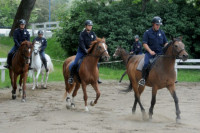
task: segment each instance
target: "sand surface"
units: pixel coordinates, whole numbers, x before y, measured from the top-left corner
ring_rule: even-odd
[[[108,81],[104,80],[100,86],[101,96],[97,104],[93,107],[89,106],[89,112],[84,112],[84,105],[82,89],[79,90],[75,100],[76,105],[75,109],[66,109],[66,101],[61,100],[65,92],[64,87],[64,82],[54,82],[48,83],[48,89],[41,89],[31,90],[32,84],[27,84],[27,100],[24,104],[18,96],[16,100],[11,100],[11,88],[7,88],[0,90],[0,133],[94,133],[98,132],[107,133],[136,133],[134,132],[143,133],[200,133],[200,83],[180,83],[176,84],[177,91],[177,95],[179,99],[179,104],[181,112],[181,123],[176,125],[175,117],[176,119],[174,102],[167,89],[159,90],[157,94],[157,102],[154,109],[153,121],[143,121],[139,106],[137,106],[136,114],[132,115],[132,107],[134,100],[134,92],[126,93],[121,92],[118,90],[126,89],[128,82],[124,81],[120,84],[116,81]],[[141,101],[147,113],[149,109],[151,98],[151,88],[146,87],[141,97]],[[92,87],[88,85],[87,89],[88,97],[88,103],[95,98],[96,94]]]

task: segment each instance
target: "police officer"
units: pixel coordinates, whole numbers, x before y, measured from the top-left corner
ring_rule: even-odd
[[[142,54],[142,45],[140,41],[139,40],[139,36],[137,35],[134,36],[135,41],[132,46],[132,50],[131,50],[130,54],[138,55]]]
[[[26,21],[24,19],[20,19],[22,20],[19,20],[19,28],[15,29],[13,36],[14,42],[15,44],[8,54],[7,59],[7,65],[4,67],[8,68],[13,64],[11,64],[12,62],[12,58],[13,56],[16,52],[20,46],[22,42],[26,40],[29,41],[30,41],[30,36],[29,32],[25,29]]]
[[[92,41],[96,40],[96,36],[94,32],[92,30],[93,22],[90,20],[86,20],[85,22],[85,26],[84,30],[80,33],[79,38],[79,44],[78,49],[75,60],[74,59],[74,64],[71,69],[70,76],[69,80],[68,78],[68,83],[71,84],[73,83],[73,77],[75,72],[77,68],[79,59],[83,58],[83,56],[85,56],[88,52],[89,47]]]
[[[45,57],[45,50],[47,46],[47,41],[43,36],[43,31],[41,30],[38,31],[38,35],[33,41],[33,42],[38,41],[41,43],[40,50],[39,52],[42,62],[43,63],[47,73],[49,70],[47,67],[47,61]]]
[[[160,25],[162,25],[162,21],[160,17],[156,16],[152,19],[152,27],[145,32],[143,36],[143,45],[146,51],[144,61],[144,66],[142,72],[142,78],[139,82],[139,86],[140,85],[144,86],[145,84],[145,80],[147,79],[149,71],[148,72],[148,67],[149,61],[150,59],[155,57],[157,55],[162,55],[163,53],[163,52],[162,48],[167,45],[167,39],[165,35],[164,31],[160,30]]]

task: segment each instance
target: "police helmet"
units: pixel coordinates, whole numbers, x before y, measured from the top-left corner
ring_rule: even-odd
[[[139,39],[139,35],[135,35],[134,37],[135,39]]]
[[[152,23],[159,24],[157,25],[162,25],[162,20],[159,16],[155,16],[152,20]]]
[[[90,26],[94,25],[92,24],[94,23],[90,20],[86,20],[85,22],[85,26],[89,25]]]
[[[38,35],[41,34],[43,35],[43,31],[41,30],[39,30],[38,33]]]
[[[26,25],[26,21],[24,19],[20,19],[22,20],[19,20],[19,24],[21,24]]]

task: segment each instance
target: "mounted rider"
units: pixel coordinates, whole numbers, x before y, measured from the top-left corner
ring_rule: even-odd
[[[75,60],[74,59],[74,64],[71,69],[70,74],[70,78],[69,76],[68,83],[71,84],[73,83],[74,72],[75,73],[78,66],[78,62],[80,58],[81,59],[86,55],[88,54],[88,50],[92,41],[96,40],[96,36],[94,32],[92,30],[93,22],[90,20],[86,20],[85,22],[85,26],[84,30],[80,33],[79,38],[79,44],[78,49]]]
[[[144,61],[144,65],[142,71],[142,78],[139,82],[139,86],[140,85],[144,86],[145,84],[145,80],[147,79],[149,71],[148,68],[149,63],[150,59],[154,58],[157,55],[162,55],[163,53],[163,52],[162,48],[167,45],[167,39],[165,35],[164,31],[160,30],[160,25],[162,25],[162,21],[160,17],[159,16],[155,16],[152,20],[152,27],[144,32],[143,39],[143,45],[146,51]]]
[[[132,48],[130,54],[138,55],[143,54],[142,49],[142,45],[140,41],[139,40],[139,35],[135,35],[134,38],[135,40],[133,44],[132,43]]]
[[[27,30],[26,28],[25,30],[26,22],[24,19],[20,19],[22,20],[19,20],[19,28],[15,29],[14,33],[13,34],[13,39],[15,44],[12,48],[8,54],[7,59],[7,65],[5,66],[4,67],[9,69],[12,64],[12,59],[14,55],[20,46],[22,42],[26,40],[29,41],[30,41],[30,35],[28,31]]]
[[[47,46],[47,41],[43,36],[43,31],[41,30],[38,31],[38,35],[33,41],[33,42],[38,41],[41,43],[40,49],[39,52],[42,62],[46,70],[47,73],[49,70],[47,67],[47,61],[45,57],[45,50]]]

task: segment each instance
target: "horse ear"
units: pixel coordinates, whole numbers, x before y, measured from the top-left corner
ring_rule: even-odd
[[[171,35],[170,34],[170,39],[173,41],[176,39]]]
[[[106,40],[103,36],[102,40],[105,44],[106,42]]]
[[[180,36],[179,38],[181,42],[182,41],[183,37],[184,36]]]

